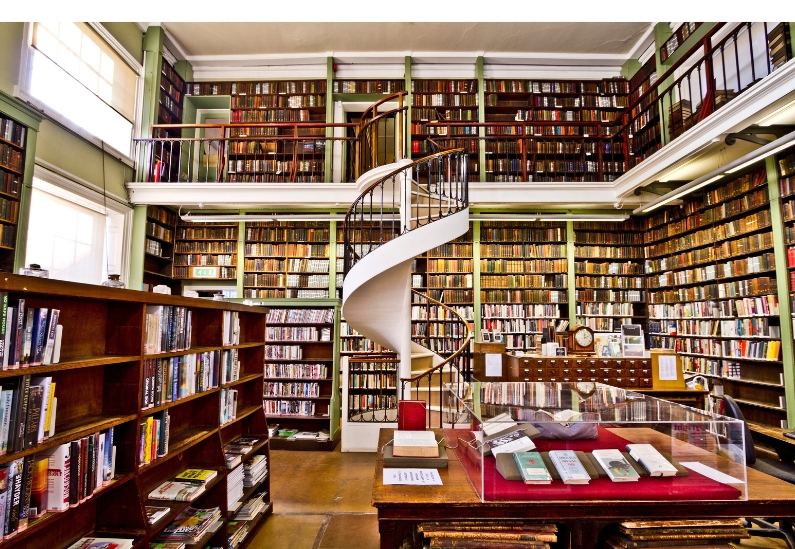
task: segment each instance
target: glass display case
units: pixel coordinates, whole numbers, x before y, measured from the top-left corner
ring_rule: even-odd
[[[750,444],[744,422],[623,389],[596,383],[474,382],[445,384],[445,433],[478,496],[485,501],[619,500],[747,500],[745,444]]]

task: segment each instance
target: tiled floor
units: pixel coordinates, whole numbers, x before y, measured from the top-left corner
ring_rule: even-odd
[[[334,452],[309,452],[271,451],[271,488],[274,512],[249,546],[253,549],[379,549],[379,539],[375,510],[371,505],[372,485],[375,466],[375,454],[341,453],[338,446]]]
[[[379,549],[378,527],[375,510],[371,505],[372,486],[375,464],[375,454],[341,453],[338,446],[334,452],[305,452],[271,451],[271,487],[274,512],[248,547],[252,549]],[[753,537],[737,545],[741,549],[788,549],[784,541],[770,538]]]

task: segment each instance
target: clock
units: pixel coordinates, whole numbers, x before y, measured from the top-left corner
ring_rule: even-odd
[[[594,334],[592,330],[586,326],[580,325],[575,325],[569,332],[569,349],[572,354],[594,354],[595,340]]]

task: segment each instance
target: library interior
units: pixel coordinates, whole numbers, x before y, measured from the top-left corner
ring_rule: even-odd
[[[409,549],[459,547],[474,549],[795,549],[795,70],[794,22],[363,23],[99,22],[0,22],[0,549]]]

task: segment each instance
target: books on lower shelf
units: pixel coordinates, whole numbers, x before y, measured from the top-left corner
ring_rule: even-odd
[[[238,390],[234,389],[221,389],[220,422],[222,425],[236,419],[236,417],[238,406]]]
[[[193,542],[199,541],[206,533],[210,531],[216,523],[221,524],[220,518],[221,512],[219,507],[207,509],[198,509],[189,507],[180,513],[174,521],[163,529],[157,537],[162,540],[171,540]]]
[[[186,482],[167,481],[162,484],[156,489],[149,493],[148,498],[153,500],[174,501],[178,501],[189,502],[194,500],[204,493],[205,489],[204,485],[200,485]]]
[[[241,500],[244,494],[244,485],[243,481],[244,477],[244,468],[239,465],[228,473],[227,478],[227,508],[231,510],[236,503]]]
[[[238,511],[235,516],[235,520],[252,520],[267,507],[267,503],[264,499],[268,492],[262,492],[248,499]]]
[[[68,547],[68,549],[132,549],[134,540],[126,538],[112,538],[84,537]]]
[[[243,483],[246,488],[250,488],[255,486],[264,479],[268,473],[267,458],[265,455],[257,455],[243,464],[243,474],[244,472]]]
[[[167,507],[149,506],[145,506],[145,510],[147,518],[147,522],[150,524],[154,524],[161,519],[166,516],[170,513],[171,509]]]
[[[168,451],[170,432],[170,416],[167,409],[149,416],[140,425],[139,456],[139,463],[143,465],[147,464],[156,459],[167,455]]]
[[[259,439],[247,437],[241,437],[229,443],[224,446],[224,452],[234,454],[246,454],[252,450],[254,445],[258,443]]]
[[[231,355],[222,354],[220,350],[167,358],[146,360],[144,364],[144,377],[142,389],[141,404],[142,409],[157,407],[169,402],[175,402],[183,398],[218,387],[221,370],[233,372],[233,375],[239,375],[239,369]]]
[[[52,382],[52,377],[34,377],[24,375],[19,377],[4,379],[0,385],[0,455],[14,453],[34,446],[49,438],[54,433],[55,415],[58,400],[54,396],[56,384]]]

